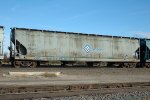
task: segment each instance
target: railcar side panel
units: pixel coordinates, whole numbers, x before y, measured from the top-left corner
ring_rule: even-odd
[[[139,47],[139,40],[137,39],[126,38],[107,36],[90,35],[86,34],[68,33],[64,32],[48,31],[37,30],[23,29],[15,28],[17,29],[13,29],[12,36],[16,36],[15,37],[14,43],[16,48],[16,52],[18,52],[18,56],[16,53],[15,59],[31,60],[52,61],[58,61],[56,60],[63,61],[109,61],[111,62],[116,61],[125,62],[123,61],[130,62],[137,62],[139,61],[136,56],[136,51]]]

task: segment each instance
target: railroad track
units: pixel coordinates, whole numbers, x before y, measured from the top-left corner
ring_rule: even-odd
[[[134,82],[130,83],[111,83],[105,84],[107,83],[95,84],[81,84],[63,85],[13,85],[15,86],[9,85],[0,85],[0,100],[4,100],[4,98],[8,100],[8,99],[13,100],[11,99],[16,99],[33,98],[49,97],[56,96],[73,95],[89,94],[92,93],[112,93],[122,91],[145,90],[150,91],[150,82]]]

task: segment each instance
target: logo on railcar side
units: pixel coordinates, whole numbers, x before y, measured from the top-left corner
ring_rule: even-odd
[[[86,44],[84,47],[84,50],[88,53],[92,51],[93,49],[91,45],[90,44]]]
[[[90,53],[95,52],[102,53],[103,49],[99,48],[95,48],[90,44],[85,44],[83,47],[83,48],[86,53]]]

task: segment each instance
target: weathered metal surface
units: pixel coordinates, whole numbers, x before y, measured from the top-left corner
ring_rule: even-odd
[[[16,47],[16,51],[18,52],[17,56],[14,57],[17,59],[24,59],[24,60],[28,59],[35,60],[56,61],[58,60],[63,61],[113,61],[118,61],[123,62],[121,61],[133,62],[137,62],[138,60],[135,55],[135,51],[139,48],[139,40],[134,38],[126,38],[107,36],[102,36],[83,34],[71,33],[50,31],[46,31],[29,29],[14,28],[12,32],[13,32],[13,36],[15,37],[14,43]]]
[[[150,62],[150,40],[148,39],[146,39],[146,56],[147,62]],[[148,66],[149,68],[150,66],[150,65]]]
[[[0,59],[3,59],[4,55],[3,57],[3,47],[4,35],[4,30],[3,26],[0,26]]]

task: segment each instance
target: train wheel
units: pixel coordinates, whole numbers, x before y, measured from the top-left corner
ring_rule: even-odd
[[[31,63],[30,67],[33,68],[35,68],[37,66],[37,62],[31,62]]]
[[[129,67],[128,63],[122,63],[122,68],[128,68]]]
[[[123,63],[122,66],[122,68],[136,68],[136,63]]]
[[[130,64],[130,68],[136,68],[136,63],[130,63],[129,66]]]
[[[14,61],[14,64],[13,64],[15,68],[20,68],[20,61]]]
[[[150,68],[150,63],[146,63],[144,67],[146,68]]]
[[[29,61],[20,61],[20,66],[27,67],[35,68],[37,66],[37,62]]]

